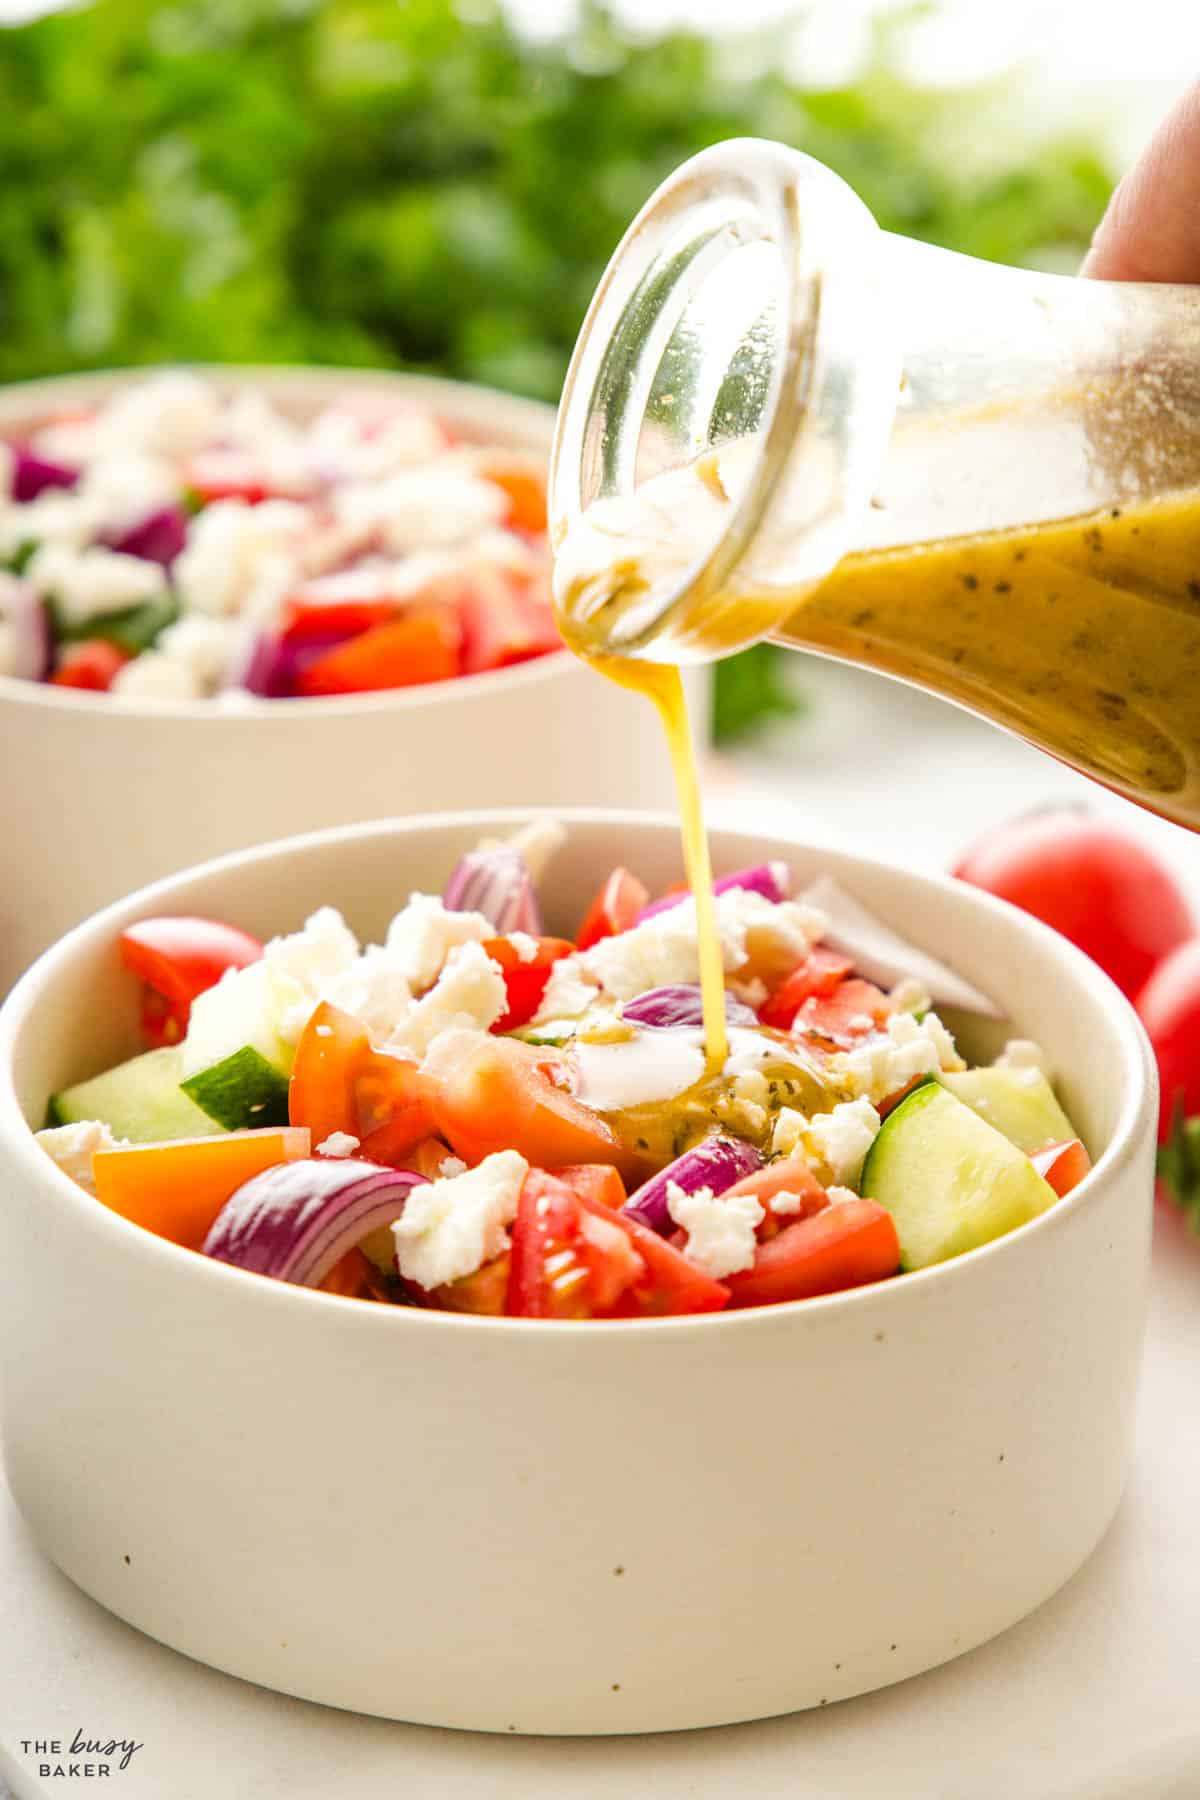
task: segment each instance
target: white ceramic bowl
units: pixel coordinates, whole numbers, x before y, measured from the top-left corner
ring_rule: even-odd
[[[30,1136],[51,1092],[136,1048],[134,984],[117,970],[112,941],[125,922],[168,908],[227,916],[261,935],[293,927],[320,902],[337,901],[364,934],[378,933],[414,883],[437,889],[458,854],[503,820],[494,812],[328,832],[226,859],[142,892],[81,926],[27,974],[0,1015],[0,1131],[7,1185],[0,1220],[0,1390],[9,1481],[41,1548],[111,1611],[187,1654],[258,1683],[341,1707],[438,1725],[537,1733],[613,1733],[706,1726],[818,1705],[896,1681],[980,1644],[1036,1607],[1074,1572],[1105,1531],[1121,1493],[1140,1358],[1157,1093],[1148,1048],[1130,1007],[1093,964],[1040,924],[971,888],[840,854],[728,831],[713,838],[718,869],[783,855],[804,880],[828,868],[866,903],[1011,1005],[1012,1027],[1046,1045],[1097,1165],[1082,1186],[1031,1226],[955,1262],[844,1295],[711,1319],[549,1324],[389,1309],[298,1290],[202,1260],[109,1214],[53,1167]],[[551,929],[573,922],[604,871],[619,859],[660,885],[678,872],[677,827],[668,819],[583,812],[545,887]],[[996,1048],[995,1030],[962,1035],[976,1053]]]
[[[663,805],[671,800],[670,770],[654,710],[635,696],[596,677],[565,651],[520,666],[420,688],[340,699],[259,701],[227,714],[206,701],[150,705],[0,677],[0,840],[5,846],[0,891],[0,995],[37,953],[83,916],[147,881],[269,837],[382,816],[505,803]],[[280,407],[302,418],[344,394],[428,405],[468,438],[548,452],[553,409],[476,387],[361,369],[212,369],[202,370],[227,391],[246,385],[265,388]],[[147,370],[40,381],[0,390],[0,437],[13,435],[46,415],[87,408]],[[707,675],[689,671],[697,730],[705,730]]]

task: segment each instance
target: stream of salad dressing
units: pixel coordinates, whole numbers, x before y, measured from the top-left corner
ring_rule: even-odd
[[[664,727],[674,773],[680,814],[685,868],[696,906],[699,967],[707,1067],[710,1073],[717,1073],[727,1061],[728,1050],[722,946],[717,921],[710,854],[704,822],[696,758],[680,669],[669,665],[590,655],[585,658],[596,671],[652,701]]]

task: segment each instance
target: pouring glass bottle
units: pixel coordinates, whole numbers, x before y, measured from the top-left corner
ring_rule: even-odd
[[[820,163],[775,143],[734,139],[690,159],[656,192],[626,234],[600,284],[579,337],[560,406],[550,481],[559,619],[571,644],[590,655],[673,663],[715,658],[764,638],[896,675],[993,720],[1140,803],[1200,830],[1200,289],[1076,280],[1002,268],[882,232],[854,192]]]

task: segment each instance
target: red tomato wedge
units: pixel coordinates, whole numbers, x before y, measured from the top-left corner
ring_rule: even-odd
[[[649,1230],[542,1170],[531,1170],[524,1184],[513,1230],[507,1310],[512,1316],[569,1319],[655,1316],[719,1310],[726,1302],[726,1289],[691,1266],[679,1253]]]
[[[476,468],[481,476],[501,488],[509,502],[505,523],[509,528],[535,535],[544,533],[547,526],[546,473],[544,461],[538,456],[505,449],[486,449],[476,454]]]
[[[130,659],[129,654],[113,644],[101,639],[89,639],[64,646],[59,655],[58,665],[49,678],[52,684],[87,691],[107,691],[119,671]]]
[[[482,566],[458,584],[454,597],[463,631],[462,657],[464,673],[477,673],[519,663],[563,647],[548,598],[535,583],[506,570]]]
[[[270,480],[261,464],[248,452],[230,447],[207,449],[196,454],[185,465],[183,478],[186,489],[202,504],[235,498],[253,506],[271,498],[296,497],[294,490],[286,490]]]
[[[317,657],[297,677],[297,691],[308,696],[346,694],[385,690],[452,679],[461,672],[460,654],[462,631],[456,613],[448,606],[428,606],[416,608],[396,620],[378,625]]]
[[[858,1199],[834,1204],[789,1224],[760,1246],[752,1268],[726,1277],[730,1307],[761,1306],[812,1297],[878,1281],[897,1272],[900,1260],[899,1240],[891,1213],[871,1200]]]
[[[415,1297],[439,1309],[490,1316],[500,1316],[505,1313],[510,1279],[511,1254],[505,1252],[470,1275],[427,1292],[409,1284]]]
[[[624,867],[617,867],[612,872],[590,905],[577,936],[576,945],[581,951],[606,938],[621,934],[632,927],[649,901],[649,891],[639,879]]]
[[[831,996],[853,967],[851,960],[837,952],[817,946],[810,951],[804,960],[785,979],[760,1009],[759,1017],[763,1024],[776,1029],[789,1030],[800,1007],[811,998],[825,998]]]
[[[829,995],[814,995],[803,1002],[794,1016],[790,1028],[792,1032],[813,1035],[847,1049],[884,1026],[892,1008],[887,995],[873,984],[859,978],[842,980]]]
[[[126,928],[119,938],[120,961],[145,983],[141,1024],[148,1042],[159,1047],[179,1042],[186,1031],[193,1000],[216,983],[228,969],[245,967],[261,958],[264,947],[255,937],[227,923],[196,917],[181,916],[146,919]]]
[[[1062,1197],[1073,1190],[1090,1170],[1091,1162],[1088,1153],[1080,1140],[1074,1139],[1049,1146],[1031,1156],[1032,1163],[1058,1196]]]
[[[797,1220],[811,1217],[830,1205],[826,1191],[809,1168],[797,1158],[785,1158],[774,1162],[744,1178],[727,1191],[726,1196],[748,1194],[758,1199],[765,1212],[757,1233],[760,1244],[770,1240]],[[793,1195],[801,1201],[797,1210],[778,1214],[772,1211],[771,1201],[780,1194]]]
[[[137,1224],[187,1248],[199,1251],[215,1218],[235,1191],[252,1177],[281,1162],[309,1157],[311,1138],[307,1130],[287,1127],[241,1131],[220,1136],[138,1145],[99,1151],[93,1156],[93,1174],[98,1199],[110,1209]]]
[[[326,1001],[313,1012],[299,1040],[289,1088],[289,1117],[292,1124],[308,1126],[316,1149],[335,1131],[359,1137],[362,1157],[398,1166],[434,1129],[430,1110],[431,1086],[415,1064],[373,1049],[361,1022]]]
[[[507,937],[484,940],[482,948],[503,970],[508,1003],[507,1010],[491,1027],[492,1033],[506,1033],[526,1024],[538,1010],[554,963],[575,950],[569,941],[546,937],[536,939],[537,951],[532,958],[524,959]]]
[[[494,1151],[516,1149],[532,1164],[546,1169],[574,1163],[610,1163],[628,1177],[648,1174],[643,1159],[620,1143],[606,1122],[552,1080],[553,1060],[541,1060],[527,1047],[510,1039],[496,1038],[481,1046],[437,1086],[432,1102],[435,1130],[472,1166]]]

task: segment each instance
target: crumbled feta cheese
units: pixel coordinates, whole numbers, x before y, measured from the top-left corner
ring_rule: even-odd
[[[509,1150],[488,1155],[476,1168],[412,1188],[401,1216],[391,1227],[400,1276],[427,1290],[464,1278],[507,1250],[510,1241],[507,1227],[516,1215],[520,1192],[530,1165],[517,1152]]]
[[[927,1013],[932,1005],[931,997],[925,987],[920,981],[906,977],[889,990],[888,997],[892,1010],[896,1012]]]
[[[1014,1039],[1007,1042],[1002,1053],[995,1060],[995,1066],[1016,1071],[1031,1070],[1038,1072],[1050,1079],[1052,1074],[1050,1063],[1045,1051],[1034,1041],[1025,1039]]]
[[[734,996],[756,1012],[765,1003],[769,996],[769,991],[765,983],[756,976],[743,983],[732,979],[727,985]]]
[[[784,1190],[775,1193],[768,1202],[771,1213],[779,1217],[792,1216],[801,1211],[804,1205],[804,1198],[802,1194]]]
[[[349,525],[369,527],[377,533],[385,548],[397,554],[465,542],[500,524],[508,508],[507,496],[494,484],[436,464],[426,468],[403,472],[386,479],[369,482],[349,482],[334,490],[330,498],[336,518]]]
[[[310,916],[301,931],[276,938],[266,944],[262,962],[280,994],[289,997],[278,1028],[285,1043],[296,1041],[320,999],[325,998],[331,985],[354,969],[359,959],[359,942],[338,910],[326,905]]]
[[[612,1112],[673,1099],[697,1083],[704,1074],[705,1064],[702,1030],[634,1031],[624,1042],[596,1043],[577,1038],[570,1055],[578,1077],[578,1098],[598,1112]]]
[[[856,1200],[860,1197],[852,1188],[836,1185],[831,1185],[825,1190],[831,1204],[843,1204],[847,1202]]]
[[[825,1184],[857,1180],[867,1153],[880,1128],[881,1121],[873,1105],[865,1097],[839,1104],[829,1112],[809,1118],[795,1109],[783,1107],[777,1117],[770,1147],[777,1156],[801,1158]]]
[[[434,984],[452,950],[467,942],[478,942],[496,935],[495,928],[487,918],[477,912],[448,910],[437,896],[413,892],[405,908],[394,917],[388,930],[386,946],[414,992],[421,993]]]
[[[868,1099],[861,1098],[837,1105],[830,1113],[811,1118],[807,1134],[808,1144],[835,1184],[857,1181],[866,1156],[881,1126],[880,1117]]]
[[[476,942],[466,942],[452,950],[436,983],[417,1003],[388,1039],[385,1047],[424,1058],[441,1032],[466,1027],[485,1031],[507,1011],[507,989],[501,969]]]
[[[374,1042],[387,1042],[413,1011],[412,993],[403,968],[386,947],[368,946],[354,962],[322,982],[316,999],[329,1002],[358,1019]]]
[[[105,530],[116,531],[134,524],[177,500],[178,480],[170,464],[161,457],[134,450],[119,452],[96,459],[84,471],[74,492],[79,499],[94,505],[98,522]]]
[[[515,931],[508,934],[508,941],[516,952],[519,961],[523,963],[531,963],[536,960],[539,950],[538,940],[525,932]]]
[[[339,1130],[331,1133],[316,1147],[316,1153],[331,1158],[339,1159],[348,1158],[360,1147],[361,1139],[351,1134]]]
[[[580,1018],[599,997],[599,990],[594,980],[587,976],[581,955],[575,954],[560,959],[554,963],[539,1007],[532,1020],[535,1026],[544,1023]]]
[[[26,571],[27,579],[43,594],[51,597],[61,618],[70,625],[83,624],[93,618],[165,598],[168,591],[166,576],[159,564],[97,546],[75,550],[65,544],[43,544],[31,558]]]
[[[116,1139],[106,1121],[84,1121],[42,1130],[35,1134],[38,1143],[64,1173],[89,1193],[95,1193],[92,1159],[96,1151],[128,1148],[126,1141]]]
[[[960,1068],[964,1066],[954,1048],[951,1036],[935,1013],[928,1013],[919,1023],[910,1012],[891,1014],[884,1031],[853,1050],[833,1057],[830,1070],[835,1080],[843,1082],[852,1094],[878,1102],[899,1091],[918,1076],[937,1072],[941,1068]]]
[[[688,1234],[683,1253],[694,1265],[716,1280],[752,1266],[756,1251],[756,1229],[764,1217],[764,1209],[756,1197],[747,1194],[715,1196],[710,1188],[704,1187],[689,1195],[677,1182],[667,1183],[667,1204],[671,1219]]]
[[[237,498],[212,502],[193,520],[186,545],[172,567],[182,607],[220,616],[241,609],[265,565],[275,573],[272,594],[286,575],[289,585],[294,576],[294,567],[266,560],[292,548],[309,527],[309,514],[304,507],[287,500],[266,501],[252,506]]]
[[[204,691],[193,670],[184,662],[174,660],[156,650],[149,650],[129,661],[118,670],[110,685],[110,692],[121,698],[143,701],[169,702],[202,698]]]
[[[458,1073],[481,1050],[494,1044],[495,1040],[488,1032],[469,1025],[459,1025],[444,1030],[435,1037],[421,1063],[422,1072],[437,1081],[446,1080]]]
[[[438,1166],[439,1174],[445,1178],[451,1178],[466,1172],[468,1167],[467,1163],[458,1157],[451,1155],[441,1160]]]
[[[433,416],[424,412],[414,410],[400,413],[386,420],[369,435],[359,435],[356,441],[346,443],[343,454],[348,471],[360,480],[375,481],[395,474],[407,468],[431,462],[445,450],[446,439],[444,431]],[[320,420],[314,422],[313,437],[319,441]]]
[[[95,414],[87,418],[52,421],[38,431],[33,443],[39,454],[75,466],[88,464],[99,458],[124,451],[140,451],[173,458],[186,456],[202,448],[214,436],[220,413],[220,399],[212,384],[186,370],[169,370],[120,388]]]
[[[82,499],[73,491],[49,488],[31,502],[6,504],[0,508],[0,558],[7,561],[29,544],[44,546],[56,545],[75,550],[82,549],[96,536],[100,528],[100,512],[95,502]]]
[[[601,940],[578,958],[581,971],[594,977],[609,994],[623,1001],[660,985],[697,984],[699,977],[695,899],[689,898],[617,936]],[[760,968],[793,968],[815,940],[815,914],[801,902],[773,903],[753,890],[730,889],[716,897],[716,911],[725,969],[733,974],[753,963],[747,973],[756,976]]]
[[[155,643],[155,652],[187,669],[201,693],[211,694],[245,648],[245,628],[240,621],[214,617],[199,613],[190,613],[175,621],[160,634]]]
[[[765,1075],[759,1069],[748,1069],[736,1075],[733,1080],[733,1092],[738,1099],[764,1108],[768,1103],[770,1098],[770,1085]]]

